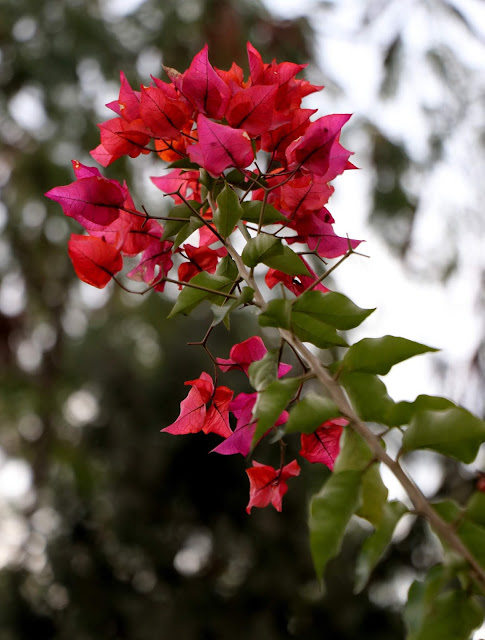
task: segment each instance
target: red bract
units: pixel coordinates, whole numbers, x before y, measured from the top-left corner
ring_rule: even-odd
[[[200,432],[206,433],[213,432],[226,438],[232,433],[229,427],[229,405],[232,398],[233,392],[226,387],[217,387],[214,391],[214,385],[210,374],[202,372],[199,379],[184,382],[192,387],[187,397],[180,405],[180,414],[176,421],[161,431],[177,435]],[[207,412],[206,405],[211,399],[213,403]]]
[[[327,182],[342,173],[351,153],[343,148],[338,141],[341,129],[351,116],[347,114],[325,116],[311,123],[302,137],[294,141],[286,150],[286,156],[289,168],[300,167],[306,171],[324,177]],[[329,166],[332,157],[336,166]],[[346,154],[345,162],[342,160]]]
[[[253,467],[246,470],[250,483],[250,499],[246,509],[247,513],[251,512],[252,507],[264,507],[272,503],[278,512],[282,510],[282,499],[288,489],[287,484],[288,478],[298,476],[300,472],[300,467],[295,459],[292,462],[282,468],[277,470],[270,466],[261,464],[253,460]]]
[[[199,142],[190,146],[188,152],[190,159],[204,168],[216,178],[226,169],[230,167],[245,168],[253,162],[254,154],[250,139],[246,132],[213,122],[200,114],[197,119],[198,136]]]
[[[225,372],[236,369],[244,371],[247,375],[249,367],[253,362],[261,360],[266,354],[267,350],[262,339],[258,336],[254,336],[246,340],[233,346],[230,352],[230,359],[217,358],[217,363],[222,371]],[[291,370],[291,365],[280,363],[278,371],[280,378]]]
[[[105,287],[113,276],[121,270],[123,265],[122,257],[118,249],[104,242],[100,239],[95,237],[72,234],[68,243],[68,253],[78,277],[83,281],[93,286],[101,289]]]
[[[163,233],[163,228],[154,220],[150,220],[146,227],[146,232],[143,237],[147,244],[141,256],[139,264],[127,274],[127,277],[133,280],[144,282],[151,286],[157,284],[157,291],[163,291],[165,283],[161,280],[169,272],[173,265],[171,250],[173,243],[169,241],[159,241]]]
[[[210,63],[208,57],[208,47],[206,44],[203,49],[195,56],[188,70],[182,76],[181,84],[179,86],[182,93],[186,98],[193,102],[200,113],[207,114],[210,118],[220,119],[224,116],[225,110],[231,96],[231,92],[226,84],[218,75]]]
[[[154,137],[175,139],[180,137],[180,132],[184,127],[191,113],[182,101],[169,98],[164,90],[158,87],[150,87],[148,88],[142,88],[140,110],[140,115],[144,124],[150,131]]]
[[[241,393],[230,404],[229,409],[237,419],[236,428],[232,434],[211,451],[224,455],[230,455],[239,453],[245,457],[249,454],[254,433],[258,422],[252,418],[253,408],[257,399],[257,393],[253,393],[249,394]],[[288,419],[288,413],[284,410],[274,425],[277,426],[284,424]]]
[[[333,471],[335,462],[340,450],[340,439],[344,426],[348,425],[348,420],[344,419],[335,419],[323,423],[313,434],[301,434],[301,446],[300,455],[312,463],[321,463],[326,465],[329,469]]]
[[[272,290],[278,283],[282,284],[297,296],[304,292],[316,280],[317,276],[306,261],[300,256],[300,258],[307,268],[311,275],[309,276],[302,275],[298,276],[291,276],[275,269],[269,269],[265,277],[265,284]],[[314,290],[324,292],[330,291],[321,283],[314,287]]]
[[[82,178],[68,185],[54,188],[46,193],[46,197],[58,202],[67,216],[72,217],[84,225],[86,221],[92,222],[102,226],[107,226],[119,216],[119,207],[122,207],[125,199],[125,193],[120,185],[99,176],[94,176]]]
[[[140,118],[140,92],[134,91],[126,79],[125,75],[121,70],[120,75],[120,89],[118,101],[115,101],[106,105],[129,123],[136,119]]]
[[[121,118],[114,118],[98,125],[100,129],[101,143],[91,154],[101,165],[106,166],[124,155],[128,155],[133,158],[137,157],[140,153],[147,154],[151,151],[145,148],[150,140],[150,136],[144,124],[140,119],[130,122]],[[107,157],[101,163],[102,153],[110,157],[110,160],[105,164]]]
[[[170,194],[176,204],[181,204],[184,200],[176,194],[177,190],[185,199],[190,196],[194,199],[198,199],[200,192],[200,185],[198,181],[199,175],[199,171],[189,171],[181,169],[174,169],[165,176],[150,178],[154,185],[163,192]]]
[[[254,86],[241,90],[233,96],[228,106],[226,113],[226,118],[230,126],[236,128],[241,128],[248,132],[251,136],[258,136],[269,130],[273,129],[289,121],[290,117],[275,110],[275,103],[277,91],[277,87],[273,86]]]
[[[227,254],[225,247],[215,250],[211,249],[207,246],[195,247],[189,244],[184,244],[183,248],[190,262],[185,262],[180,265],[178,271],[178,278],[180,281],[187,282],[194,276],[203,271],[213,274],[216,270],[219,258]]]

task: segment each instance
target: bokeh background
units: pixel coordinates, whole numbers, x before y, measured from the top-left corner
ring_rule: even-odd
[[[364,328],[367,336],[393,332],[443,348],[440,355],[400,366],[401,372],[389,375],[389,389],[396,399],[412,399],[420,392],[441,393],[483,415],[485,362],[484,284],[485,118],[485,7],[479,0],[266,0],[0,0],[0,640],[103,639],[150,640],[176,636],[181,640],[324,638],[331,640],[404,638],[399,612],[409,583],[440,558],[436,543],[423,524],[408,517],[398,529],[392,549],[362,595],[351,593],[356,552],[368,530],[354,522],[341,555],[329,564],[326,594],[315,581],[309,555],[306,519],[308,498],[324,481],[326,470],[306,466],[302,477],[292,483],[281,515],[270,508],[246,516],[247,484],[242,457],[207,456],[215,442],[208,436],[173,438],[158,432],[176,417],[187,381],[209,365],[202,351],[185,343],[199,338],[208,313],[175,322],[166,321],[171,300],[155,295],[130,297],[113,287],[98,291],[76,280],[66,253],[67,237],[77,226],[41,195],[51,187],[72,182],[71,158],[94,165],[87,152],[98,144],[97,123],[111,116],[103,104],[117,97],[119,71],[123,69],[133,86],[161,74],[161,63],[183,70],[207,41],[213,65],[226,69],[234,59],[247,70],[244,45],[248,39],[269,59],[309,62],[306,77],[327,89],[306,101],[324,112],[355,113],[342,138],[360,169],[339,177],[330,207],[340,233],[365,239],[368,258],[352,258],[338,271],[333,284],[364,307],[380,307]],[[423,453],[407,463],[430,498],[445,493],[462,502],[471,491],[480,462],[465,466]],[[165,205],[147,177],[162,173],[153,157],[116,162],[105,175],[127,181],[137,203],[160,209]],[[235,319],[230,335],[220,327],[210,345],[223,358],[233,343],[251,336],[256,328]],[[242,392],[245,382],[235,375],[229,382]],[[391,493],[401,496],[390,480]]]

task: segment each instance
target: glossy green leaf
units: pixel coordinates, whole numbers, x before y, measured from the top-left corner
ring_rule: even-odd
[[[362,477],[361,498],[362,503],[357,515],[366,520],[376,527],[380,525],[383,515],[384,508],[387,503],[388,491],[382,479],[380,471],[379,464],[375,463],[365,470]]]
[[[351,346],[343,359],[343,365],[346,371],[356,371],[381,375],[387,374],[394,365],[412,357],[423,353],[436,351],[438,350],[400,337],[390,336],[389,335],[379,338],[366,338]]]
[[[373,454],[360,435],[355,432],[350,426],[344,429],[340,443],[340,451],[335,464],[335,472],[341,472],[351,470],[361,471],[365,469],[373,458]]]
[[[299,256],[291,249],[287,245],[282,245],[282,253],[275,254],[268,259],[264,260],[264,264],[270,267],[278,270],[290,275],[304,275],[309,276],[310,274],[306,266]]]
[[[363,309],[354,304],[350,299],[340,293],[332,292],[324,292],[310,290],[299,296],[294,302],[293,307],[295,311],[303,312],[320,320],[321,321],[338,329],[345,330],[353,329],[361,324],[375,309]]]
[[[398,501],[393,501],[384,505],[381,521],[374,531],[365,541],[357,560],[356,573],[355,592],[358,593],[362,591],[366,585],[373,570],[380,560],[391,542],[393,533],[398,522],[407,510],[404,504]]]
[[[245,175],[241,171],[237,169],[233,169],[226,174],[225,177],[226,182],[238,186],[244,184],[246,179]]]
[[[261,327],[274,327],[288,329],[290,328],[290,319],[292,306],[290,301],[283,298],[272,299],[268,304],[267,309],[259,315],[258,320]]]
[[[181,168],[189,170],[196,170],[200,169],[199,165],[190,161],[188,157],[186,158],[181,158],[169,164],[166,168],[169,169],[177,168]]]
[[[309,342],[320,348],[325,349],[334,346],[347,346],[346,341],[337,333],[336,329],[305,313],[298,312],[293,310],[291,317],[291,328],[296,335],[304,342]]]
[[[281,254],[283,249],[281,241],[273,236],[265,234],[261,234],[249,240],[244,248],[241,256],[244,263],[247,267],[254,268],[260,263],[264,262],[273,255],[280,253]]]
[[[475,458],[481,443],[485,440],[485,423],[464,409],[458,407],[454,407],[443,411],[419,411],[415,415],[403,437],[403,451],[409,451],[423,448],[430,449],[455,458],[466,463],[471,463]]]
[[[485,568],[485,527],[471,521],[464,519],[459,525],[456,530],[459,536],[465,545],[471,552],[480,565]]]
[[[256,403],[253,410],[253,417],[259,419],[256,428],[253,438],[252,447],[256,444],[266,431],[272,427],[278,419],[280,415],[286,408],[288,404],[294,397],[301,383],[298,378],[291,378],[284,380],[275,380],[268,385],[263,391],[259,393]]]
[[[244,202],[242,204],[243,212],[241,216],[243,220],[257,224],[259,223],[260,215],[261,215],[262,201],[256,200]],[[272,206],[268,204],[266,204],[263,217],[263,224],[273,224],[279,222],[283,222],[287,220],[285,216]]]
[[[193,209],[192,209],[184,203],[175,206],[171,209],[167,216],[169,219],[163,222],[164,231],[161,239],[164,240],[175,235],[189,223],[190,217],[194,215]],[[192,201],[191,204],[194,209],[199,210],[200,206],[200,202]],[[173,220],[170,218],[182,218],[185,220]]]
[[[203,301],[207,299],[212,299],[216,294],[203,290],[194,288],[190,286],[184,286],[178,297],[177,301],[169,314],[168,318],[181,314],[187,315]],[[207,288],[218,291],[229,291],[233,283],[230,279],[215,275],[211,275],[204,272],[201,272],[191,279],[189,284]]]
[[[277,379],[279,350],[268,350],[264,357],[261,360],[254,362],[249,366],[248,373],[251,386],[258,392],[263,391],[269,384]]]
[[[375,375],[368,373],[348,373],[344,372],[339,376],[339,381],[345,389],[348,395],[354,409],[363,421],[370,421],[388,425],[388,416],[395,406],[394,402],[387,393],[386,385]]]
[[[296,432],[303,433],[312,433],[325,422],[332,419],[340,416],[341,414],[336,404],[330,399],[313,392],[309,392],[291,409],[288,421],[286,424],[286,433],[292,433]]]
[[[485,493],[481,491],[477,491],[472,494],[469,500],[466,507],[466,517],[472,521],[480,525],[485,527]]]
[[[328,560],[337,555],[340,549],[347,524],[359,506],[361,473],[356,471],[345,471],[340,473],[333,473],[322,489],[312,500],[310,506],[310,518],[309,522],[311,551],[316,574],[320,580],[323,576],[324,570]]]
[[[235,281],[239,275],[237,266],[234,260],[228,255],[226,255],[220,261],[217,267],[216,271],[216,275],[225,277]]]
[[[473,630],[479,627],[483,619],[483,611],[477,600],[463,591],[450,591],[437,595],[431,598],[425,588],[417,586],[421,584],[414,582],[410,590],[409,597],[410,603],[406,609],[405,619],[409,630],[406,640],[469,640]]]
[[[179,246],[185,242],[190,235],[204,225],[201,219],[195,216],[191,216],[188,222],[177,234],[175,238],[174,243],[173,249],[174,251],[179,248]]]
[[[225,185],[223,189],[216,199],[217,207],[213,217],[214,224],[222,237],[226,238],[232,233],[237,223],[241,218],[243,211],[237,195],[234,190],[227,185]]]
[[[227,321],[231,312],[241,305],[251,302],[254,296],[254,290],[249,287],[244,287],[242,290],[240,295],[237,300],[230,299],[228,302],[221,306],[215,304],[211,306],[214,317],[212,324],[214,327],[222,321],[224,321],[228,329],[229,328]]]
[[[281,240],[270,235],[266,234],[260,234],[248,241],[241,255],[243,261],[248,267],[253,268],[258,264],[263,263],[267,266],[277,269],[285,273],[295,275],[309,275],[308,269],[296,253],[286,246],[282,244]]]

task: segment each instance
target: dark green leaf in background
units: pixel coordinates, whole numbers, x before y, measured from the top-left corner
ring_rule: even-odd
[[[310,506],[310,519],[309,523],[311,552],[316,573],[318,578],[322,579],[327,562],[338,554],[348,522],[359,506],[360,494],[361,473],[357,471],[344,471],[340,473],[333,473],[319,493],[313,497]]]

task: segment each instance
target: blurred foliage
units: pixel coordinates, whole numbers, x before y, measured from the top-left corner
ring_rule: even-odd
[[[278,21],[255,0],[145,0],[131,12],[120,13],[116,0],[0,0],[0,188],[2,192],[0,254],[0,444],[8,459],[28,462],[33,483],[29,492],[1,502],[2,526],[0,640],[123,638],[133,640],[177,636],[180,640],[228,638],[382,639],[403,637],[403,630],[395,608],[399,578],[434,562],[426,531],[416,524],[378,571],[369,591],[352,597],[353,566],[362,531],[354,528],[340,557],[329,564],[330,592],[323,598],[311,567],[306,520],[308,496],[321,485],[325,471],[308,466],[299,482],[290,487],[282,515],[269,508],[246,516],[247,486],[242,458],[206,455],[216,443],[209,437],[173,438],[158,432],[176,416],[185,389],[183,383],[211,365],[201,350],[183,345],[201,334],[202,319],[166,322],[169,304],[156,295],[134,301],[118,290],[93,297],[76,280],[66,254],[66,240],[75,224],[63,219],[58,206],[43,199],[45,190],[72,181],[71,157],[91,164],[87,151],[98,144],[97,123],[109,116],[101,105],[117,96],[117,72],[123,69],[134,84],[161,73],[160,62],[183,70],[206,41],[214,64],[226,69],[234,59],[246,69],[245,42],[249,38],[265,58],[308,62],[313,53],[313,35],[308,20]],[[410,162],[406,149],[377,128],[372,135],[376,168],[375,215],[387,222],[380,226],[400,251],[405,252],[418,203],[401,185]],[[234,326],[231,338],[220,326],[212,344],[223,357],[234,341],[252,335],[247,322]],[[386,54],[383,93],[391,94],[402,45],[397,37]],[[127,180],[140,205],[143,192],[129,162],[120,161],[105,174]],[[404,227],[400,245],[395,226]],[[438,62],[447,64],[438,51]]]

